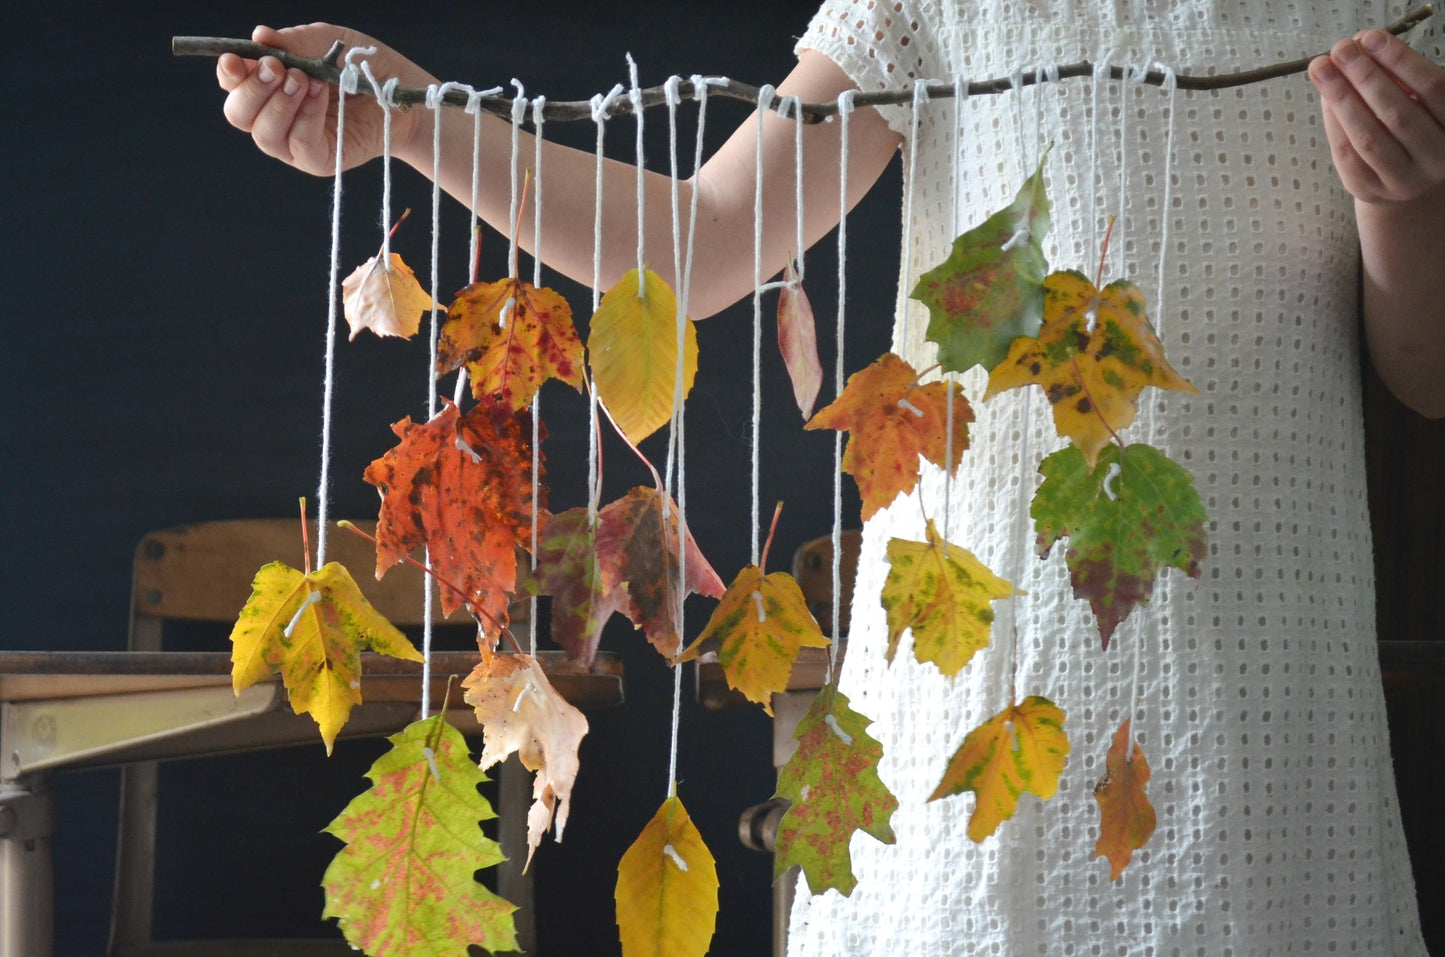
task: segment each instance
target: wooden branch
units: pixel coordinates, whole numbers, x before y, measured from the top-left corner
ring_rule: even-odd
[[[172,51],[175,56],[217,56],[229,52],[251,59],[272,55],[285,66],[334,85],[341,81],[339,40],[323,58],[305,57],[247,40],[210,37],[175,36],[172,40]],[[1246,85],[1303,72],[1315,55],[1251,70],[1209,76],[1175,75],[1175,82],[1180,90],[1216,90]],[[1019,86],[1094,75],[1095,63],[1083,60],[1051,71],[1025,71],[1017,81]],[[725,77],[705,78],[709,96],[719,96],[757,104],[760,89]],[[565,122],[592,119],[592,104],[588,101],[546,102],[542,114],[546,122]],[[910,89],[855,94],[854,107],[910,103],[915,93]],[[1429,2],[1384,28],[1395,36],[1408,31],[1433,15],[1434,7]],[[967,92],[969,96],[1003,93],[1016,87],[1014,78],[1006,77],[968,83]],[[502,95],[479,97],[479,108],[511,121],[513,97]],[[818,123],[838,113],[837,102],[802,104],[801,111],[806,122]],[[426,103],[426,89],[401,87],[394,92],[394,103],[403,109]],[[641,89],[642,109],[650,109],[667,103],[665,86]],[[608,116],[632,115],[634,107],[629,96],[619,96],[608,106]],[[931,83],[925,87],[930,99],[952,98],[956,91],[953,83]],[[1168,79],[1165,71],[1153,68],[1135,80],[1151,86],[1164,86]],[[449,106],[466,107],[468,93],[450,89],[441,99]],[[686,100],[697,99],[697,85],[685,78],[678,85],[678,95]],[[1126,79],[1129,69],[1112,65],[1107,72],[1112,80]],[[781,112],[784,104],[776,97],[770,107]]]

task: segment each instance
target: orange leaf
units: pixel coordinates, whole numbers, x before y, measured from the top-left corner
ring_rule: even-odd
[[[1095,786],[1094,795],[1101,812],[1100,834],[1095,849],[1095,856],[1106,856],[1111,862],[1111,880],[1117,880],[1130,861],[1134,851],[1144,846],[1155,831],[1156,813],[1145,793],[1145,786],[1151,778],[1151,772],[1142,750],[1136,742],[1131,742],[1131,719],[1126,718],[1116,732],[1106,758],[1105,775]]]
[[[542,381],[555,377],[580,390],[583,383],[583,347],[575,329],[570,308],[560,293],[516,279],[505,279],[490,283],[475,283],[462,290],[448,310],[448,321],[443,328],[438,346],[438,375],[466,366],[474,396],[480,401],[515,411],[529,406]]]
[[[369,329],[379,336],[413,337],[418,331],[422,314],[431,309],[434,303],[430,295],[423,290],[412,271],[396,253],[391,253],[388,262],[383,262],[379,255],[371,258],[343,281],[343,311],[351,331],[348,339],[354,339],[362,329]]]
[[[959,385],[953,384],[953,437],[950,461],[947,422],[948,386],[942,381],[921,385],[911,364],[889,352],[875,363],[850,377],[842,395],[807,422],[805,429],[829,428],[851,432],[842,463],[843,470],[856,478],[862,498],[862,517],[865,521],[899,495],[911,491],[918,481],[920,455],[941,468],[955,469],[968,445],[968,425],[974,415]]]

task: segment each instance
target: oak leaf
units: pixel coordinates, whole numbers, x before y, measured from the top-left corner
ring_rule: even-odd
[[[615,898],[622,957],[702,957],[708,950],[716,925],[719,886],[714,859],[678,797],[669,796],[619,862]]]
[[[1015,339],[1004,362],[991,371],[985,399],[1005,390],[1037,383],[1050,401],[1057,433],[1073,441],[1092,467],[1101,449],[1135,420],[1137,398],[1145,385],[1197,394],[1197,390],[1174,370],[1164,358],[1163,349],[1147,319],[1143,294],[1130,282],[1119,280],[1098,291],[1084,275],[1072,271],[1052,273],[1045,281],[1046,301],[1043,325],[1036,339]]]
[[[865,832],[885,844],[895,843],[890,818],[899,805],[877,773],[883,746],[867,732],[871,720],[851,709],[847,698],[830,682],[821,690],[795,729],[796,750],[779,772],[777,795],[790,803],[777,829],[774,880],[779,879],[790,866],[800,866],[814,895],[832,887],[847,897],[858,883],[851,867],[850,842],[854,832]]]
[[[817,349],[815,318],[811,305],[798,277],[794,261],[790,256],[784,275],[784,284],[780,291],[777,316],[777,332],[780,351],[791,381],[796,402],[805,420],[811,416],[823,379],[823,372]]]
[[[935,663],[943,674],[951,677],[967,664],[976,652],[987,646],[994,615],[991,602],[1016,593],[1013,585],[992,573],[974,554],[943,539],[932,520],[927,522],[925,543],[892,538],[886,546],[890,569],[881,595],[889,626],[887,661],[892,661],[904,629],[912,629],[916,661]]]
[[[677,629],[681,591],[717,598],[723,596],[725,586],[695,544],[690,532],[684,529],[685,551],[680,546],[678,505],[656,488],[634,487],[623,497],[600,509],[597,537],[598,562],[607,567],[603,574],[625,583],[628,596],[628,613],[634,625],[643,630],[650,643],[664,656],[673,660],[682,642]]]
[[[921,385],[911,364],[891,353],[886,353],[873,364],[850,377],[842,394],[805,424],[806,429],[832,428],[851,432],[842,462],[842,470],[855,477],[862,499],[862,517],[864,521],[916,485],[920,472],[919,456],[948,471],[955,469],[968,445],[968,425],[974,416],[959,384],[939,381]],[[953,393],[953,436],[950,448],[947,405],[950,387]]]
[[[362,329],[369,329],[378,336],[412,337],[417,333],[422,315],[434,307],[433,298],[423,289],[412,271],[396,253],[391,253],[384,261],[380,255],[372,257],[342,282],[343,314],[350,328],[349,339],[354,339]]]
[[[516,587],[516,547],[530,544],[533,501],[531,422],[528,412],[505,413],[477,405],[463,417],[450,402],[427,423],[415,424],[408,417],[392,426],[400,443],[366,468],[363,478],[380,490],[382,499],[377,529],[377,578],[414,549],[426,545],[436,576],[461,590],[466,599],[449,588],[441,589],[441,606],[447,615],[466,602],[479,613],[483,626],[493,641],[506,620],[510,597]]]
[[[555,821],[556,840],[561,841],[568,815],[571,792],[579,769],[578,748],[589,727],[586,717],[554,689],[538,661],[529,654],[494,654],[484,650],[482,660],[463,682],[465,703],[472,705],[484,734],[484,746],[479,765],[485,771],[515,751],[524,767],[534,772],[533,802],[528,815],[528,865],[543,836]]]
[[[748,700],[762,705],[766,713],[772,716],[771,695],[786,691],[793,663],[802,647],[826,647],[829,643],[816,622],[796,581],[788,573],[776,572],[764,575],[758,566],[748,566],[741,570],[720,600],[705,628],[694,642],[678,656],[678,661],[693,660],[706,651],[715,651],[730,687],[741,692]]]
[[[697,345],[694,324],[690,319],[682,318],[683,363],[681,391],[677,390],[678,343],[679,335],[676,300],[670,287],[651,270],[645,270],[640,284],[638,270],[632,269],[601,297],[597,312],[590,320],[588,350],[596,392],[621,432],[634,446],[672,419],[675,395],[687,396],[697,370]]]
[[[1106,856],[1111,863],[1111,880],[1117,880],[1131,860],[1134,851],[1144,847],[1156,828],[1156,813],[1144,790],[1152,774],[1142,750],[1130,735],[1131,719],[1126,718],[1116,732],[1106,757],[1105,774],[1097,783],[1093,792],[1101,813],[1100,831],[1095,850],[1095,857]]]
[[[540,533],[533,571],[524,586],[530,594],[550,596],[550,637],[584,668],[592,664],[605,625],[614,612],[627,614],[630,606],[628,590],[623,584],[619,562],[599,560],[597,537],[601,517],[591,515],[585,506],[546,516]]]
[[[1021,703],[1014,703],[969,733],[950,761],[942,779],[929,801],[971,790],[977,798],[966,832],[974,842],[981,842],[1016,812],[1019,795],[1027,790],[1045,801],[1054,795],[1070,746],[1063,728],[1064,712],[1045,697],[1031,695]]]
[[[496,815],[476,788],[487,779],[470,760],[465,739],[439,715],[416,722],[389,738],[392,748],[370,767],[371,788],[355,798],[325,830],[346,843],[327,868],[322,883],[327,897],[323,917],[335,917],[348,942],[372,957],[466,957],[470,943],[494,953],[515,950],[514,906],[474,879],[475,871],[499,864],[504,858],[498,845],[483,834],[478,824]]]
[[[1031,505],[1040,555],[1046,558],[1056,541],[1068,537],[1065,556],[1075,596],[1088,600],[1096,616],[1105,650],[1116,627],[1138,606],[1151,598],[1157,576],[1164,567],[1174,567],[1197,579],[1202,574],[1201,563],[1207,553],[1206,515],[1189,472],[1149,445],[1132,444],[1123,448],[1111,445],[1101,452],[1097,466],[1091,468],[1079,448],[1067,447],[1046,457],[1038,469],[1044,476]]]
[[[557,378],[580,390],[583,384],[583,346],[574,326],[570,307],[560,293],[516,279],[505,279],[494,282],[473,283],[461,291],[450,307],[438,346],[438,375],[466,366],[475,398],[514,412],[529,406],[543,380]]]
[[[318,724],[328,755],[353,706],[360,703],[361,651],[370,650],[413,661],[423,660],[409,640],[370,605],[344,566],[333,562],[307,575],[279,561],[262,566],[253,580],[252,594],[240,613],[231,635],[233,688],[237,693],[279,670],[295,714],[309,712]]]
[[[945,371],[963,372],[978,364],[989,370],[1003,360],[1014,338],[1035,335],[1041,321],[1044,301],[1043,282],[1046,265],[1041,244],[1049,225],[1049,207],[1040,166],[1020,188],[1012,204],[957,238],[946,261],[921,276],[910,297],[924,303],[931,314],[925,337],[938,345],[938,360]]]

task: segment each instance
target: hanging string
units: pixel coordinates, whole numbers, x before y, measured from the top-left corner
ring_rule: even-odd
[[[846,384],[844,356],[846,301],[846,269],[849,151],[849,119],[854,106],[855,90],[844,90],[838,97],[840,128],[839,176],[839,217],[837,247],[837,276],[838,286],[836,318],[835,396],[841,395]],[[829,668],[824,683],[831,683],[833,674],[837,667],[837,652],[841,614],[842,500],[842,458],[843,450],[842,431],[834,435],[832,560],[831,567],[832,593],[831,623],[833,640],[829,644]]]
[[[595,93],[590,102],[593,120],[597,127],[594,193],[594,254],[592,284],[592,311],[594,315],[600,306],[604,171],[604,148],[605,126],[612,104],[623,91],[623,87],[618,83],[605,95]],[[600,499],[600,464],[598,399],[595,387],[589,384],[589,423],[588,474],[589,478],[588,513],[590,526],[595,527]]]
[[[1126,67],[1124,81],[1120,87],[1119,158],[1117,221],[1115,225],[1115,238],[1111,239],[1116,267],[1116,274],[1123,279],[1128,262],[1126,254],[1129,198],[1128,186],[1129,126],[1130,108],[1135,88],[1141,84],[1147,72],[1147,67],[1137,65]]]
[[[329,478],[333,396],[335,376],[335,343],[339,314],[340,290],[340,233],[346,97],[356,93],[358,88],[358,71],[352,60],[355,55],[370,55],[376,53],[376,47],[353,47],[346,55],[338,84],[335,158],[331,226],[331,250],[328,295],[328,317],[324,351],[324,375],[319,484],[317,496],[318,516],[316,567],[321,568],[325,564],[329,518]]]
[[[381,258],[383,263],[389,262],[391,231],[391,131],[394,93],[398,85],[398,78],[390,77],[383,83],[379,82],[374,75],[368,61],[362,60],[360,68],[372,87],[383,117],[382,146],[382,158],[383,184],[380,223],[383,236]]]
[[[909,293],[913,288],[912,275],[914,235],[914,206],[918,151],[917,146],[922,107],[928,99],[927,80],[917,79],[914,84],[908,143],[908,166],[904,204],[902,245],[903,275],[897,294],[896,310],[900,318],[900,342],[912,344],[913,340],[911,333],[913,311],[910,307]]]
[[[479,207],[482,133],[482,98],[501,94],[501,87],[494,87],[485,91],[469,91],[465,112],[473,116],[473,142],[470,210],[472,214],[469,231],[468,278],[469,284],[476,282],[480,256],[481,224],[480,218],[476,211]],[[458,369],[453,398],[454,404],[460,406],[466,391],[467,374],[464,366]]]
[[[952,153],[953,159],[953,198],[950,236],[956,237],[960,234],[962,194],[961,182],[963,110],[968,94],[968,84],[962,74],[957,74],[954,79],[954,120]],[[951,540],[953,519],[952,494],[956,470],[952,465],[954,457],[955,411],[955,374],[950,370],[944,374],[946,393],[945,403],[946,415],[946,448],[945,462],[949,463],[944,476],[944,497],[943,532],[945,540]]]
[[[1090,169],[1089,190],[1097,198],[1102,187],[1099,171],[1099,159],[1100,91],[1109,74],[1111,59],[1114,51],[1104,51],[1095,65],[1093,81],[1090,92],[1091,102],[1089,140]],[[1099,255],[1099,216],[1096,212],[1090,219],[1090,238],[1089,249],[1090,255]]]
[[[528,102],[523,84],[513,77],[510,81],[516,92],[512,105],[511,118],[510,161],[509,165],[510,181],[508,248],[508,279],[518,279],[518,222],[522,189],[520,183],[520,127],[525,118],[525,113]],[[510,320],[511,310],[516,305],[509,300],[504,306],[500,315],[500,323],[504,328]]]
[[[766,118],[775,97],[775,88],[766,84],[759,89],[755,151],[753,275],[752,376],[752,415],[750,445],[751,454],[750,493],[751,565],[758,566],[760,562],[761,539],[760,486],[760,454],[762,391],[761,378],[762,303],[763,189],[764,133]]]
[[[542,267],[543,181],[542,166],[544,137],[543,132],[545,97],[539,95],[532,101],[532,117],[534,133],[533,177],[534,181],[533,274],[532,284],[536,288],[542,287]],[[532,497],[531,546],[529,562],[534,566],[539,547],[540,524],[537,519],[537,507],[541,499],[541,394],[539,390],[534,396],[532,406]],[[538,650],[538,596],[534,594],[529,601],[529,652],[535,657]]]
[[[644,154],[644,110],[637,65],[629,52],[626,56],[629,70],[629,96],[636,122],[635,139],[637,224],[636,251],[638,283],[637,298],[645,299],[645,177]]]

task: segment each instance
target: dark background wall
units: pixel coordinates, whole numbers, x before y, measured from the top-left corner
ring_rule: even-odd
[[[171,58],[172,34],[248,36],[252,26],[325,18],[377,35],[442,76],[486,87],[516,78],[552,99],[584,98],[626,80],[625,52],[637,56],[644,85],[700,71],[776,83],[793,64],[792,39],[805,28],[815,0],[442,2],[6,2],[0,12],[6,44],[0,112],[3,338],[0,348],[0,454],[11,477],[0,500],[0,574],[9,584],[0,648],[118,650],[125,647],[131,549],[146,530],[216,518],[289,516],[317,482],[331,185],[268,160],[222,119],[213,61]],[[361,776],[383,744],[344,742],[330,760],[316,747],[177,763],[163,768],[157,937],[325,936],[319,879],[338,842],[318,832],[366,783]],[[543,952],[615,953],[612,897],[616,862],[665,795],[671,679],[661,661],[624,622],[602,644],[626,657],[627,704],[593,716],[565,843],[543,845],[534,864]],[[719,862],[722,900],[715,954],[760,954],[768,947],[770,862],[739,847],[736,814],[772,793],[770,725],[757,708],[716,714],[699,709],[686,695],[679,789]],[[701,325],[701,369],[689,407],[690,520],[697,539],[725,581],[748,561],[749,305]],[[392,445],[391,422],[425,412],[425,345],[366,337],[338,345],[333,472],[334,515],[374,515],[376,493],[359,478],[365,465]],[[58,776],[57,954],[101,953],[108,923],[116,796],[113,771]],[[802,431],[778,362],[768,353],[763,503],[787,500],[772,564],[780,568],[796,545],[830,527],[832,438]],[[896,175],[854,220],[869,255],[854,255],[851,369],[886,349],[897,248]],[[554,505],[581,504],[585,455],[583,405],[567,389],[545,391]],[[379,164],[347,177],[342,263],[349,271],[378,246]],[[394,246],[423,277],[428,271],[430,183],[398,166],[393,210],[414,207]],[[440,283],[448,295],[466,280],[467,219],[447,200]],[[832,251],[819,247],[811,290],[825,329],[833,321]],[[645,479],[623,450],[607,455],[610,497]],[[748,111],[714,100],[707,138],[716,144]],[[487,232],[481,276],[504,275],[506,241]],[[627,120],[610,126],[610,153],[630,156],[635,128]],[[195,631],[172,647],[225,649],[225,632]],[[648,142],[653,168],[666,169],[662,113]],[[591,300],[586,289],[560,284],[583,322]],[[548,130],[590,150],[594,127]],[[693,113],[684,108],[684,144],[691,144]]]

